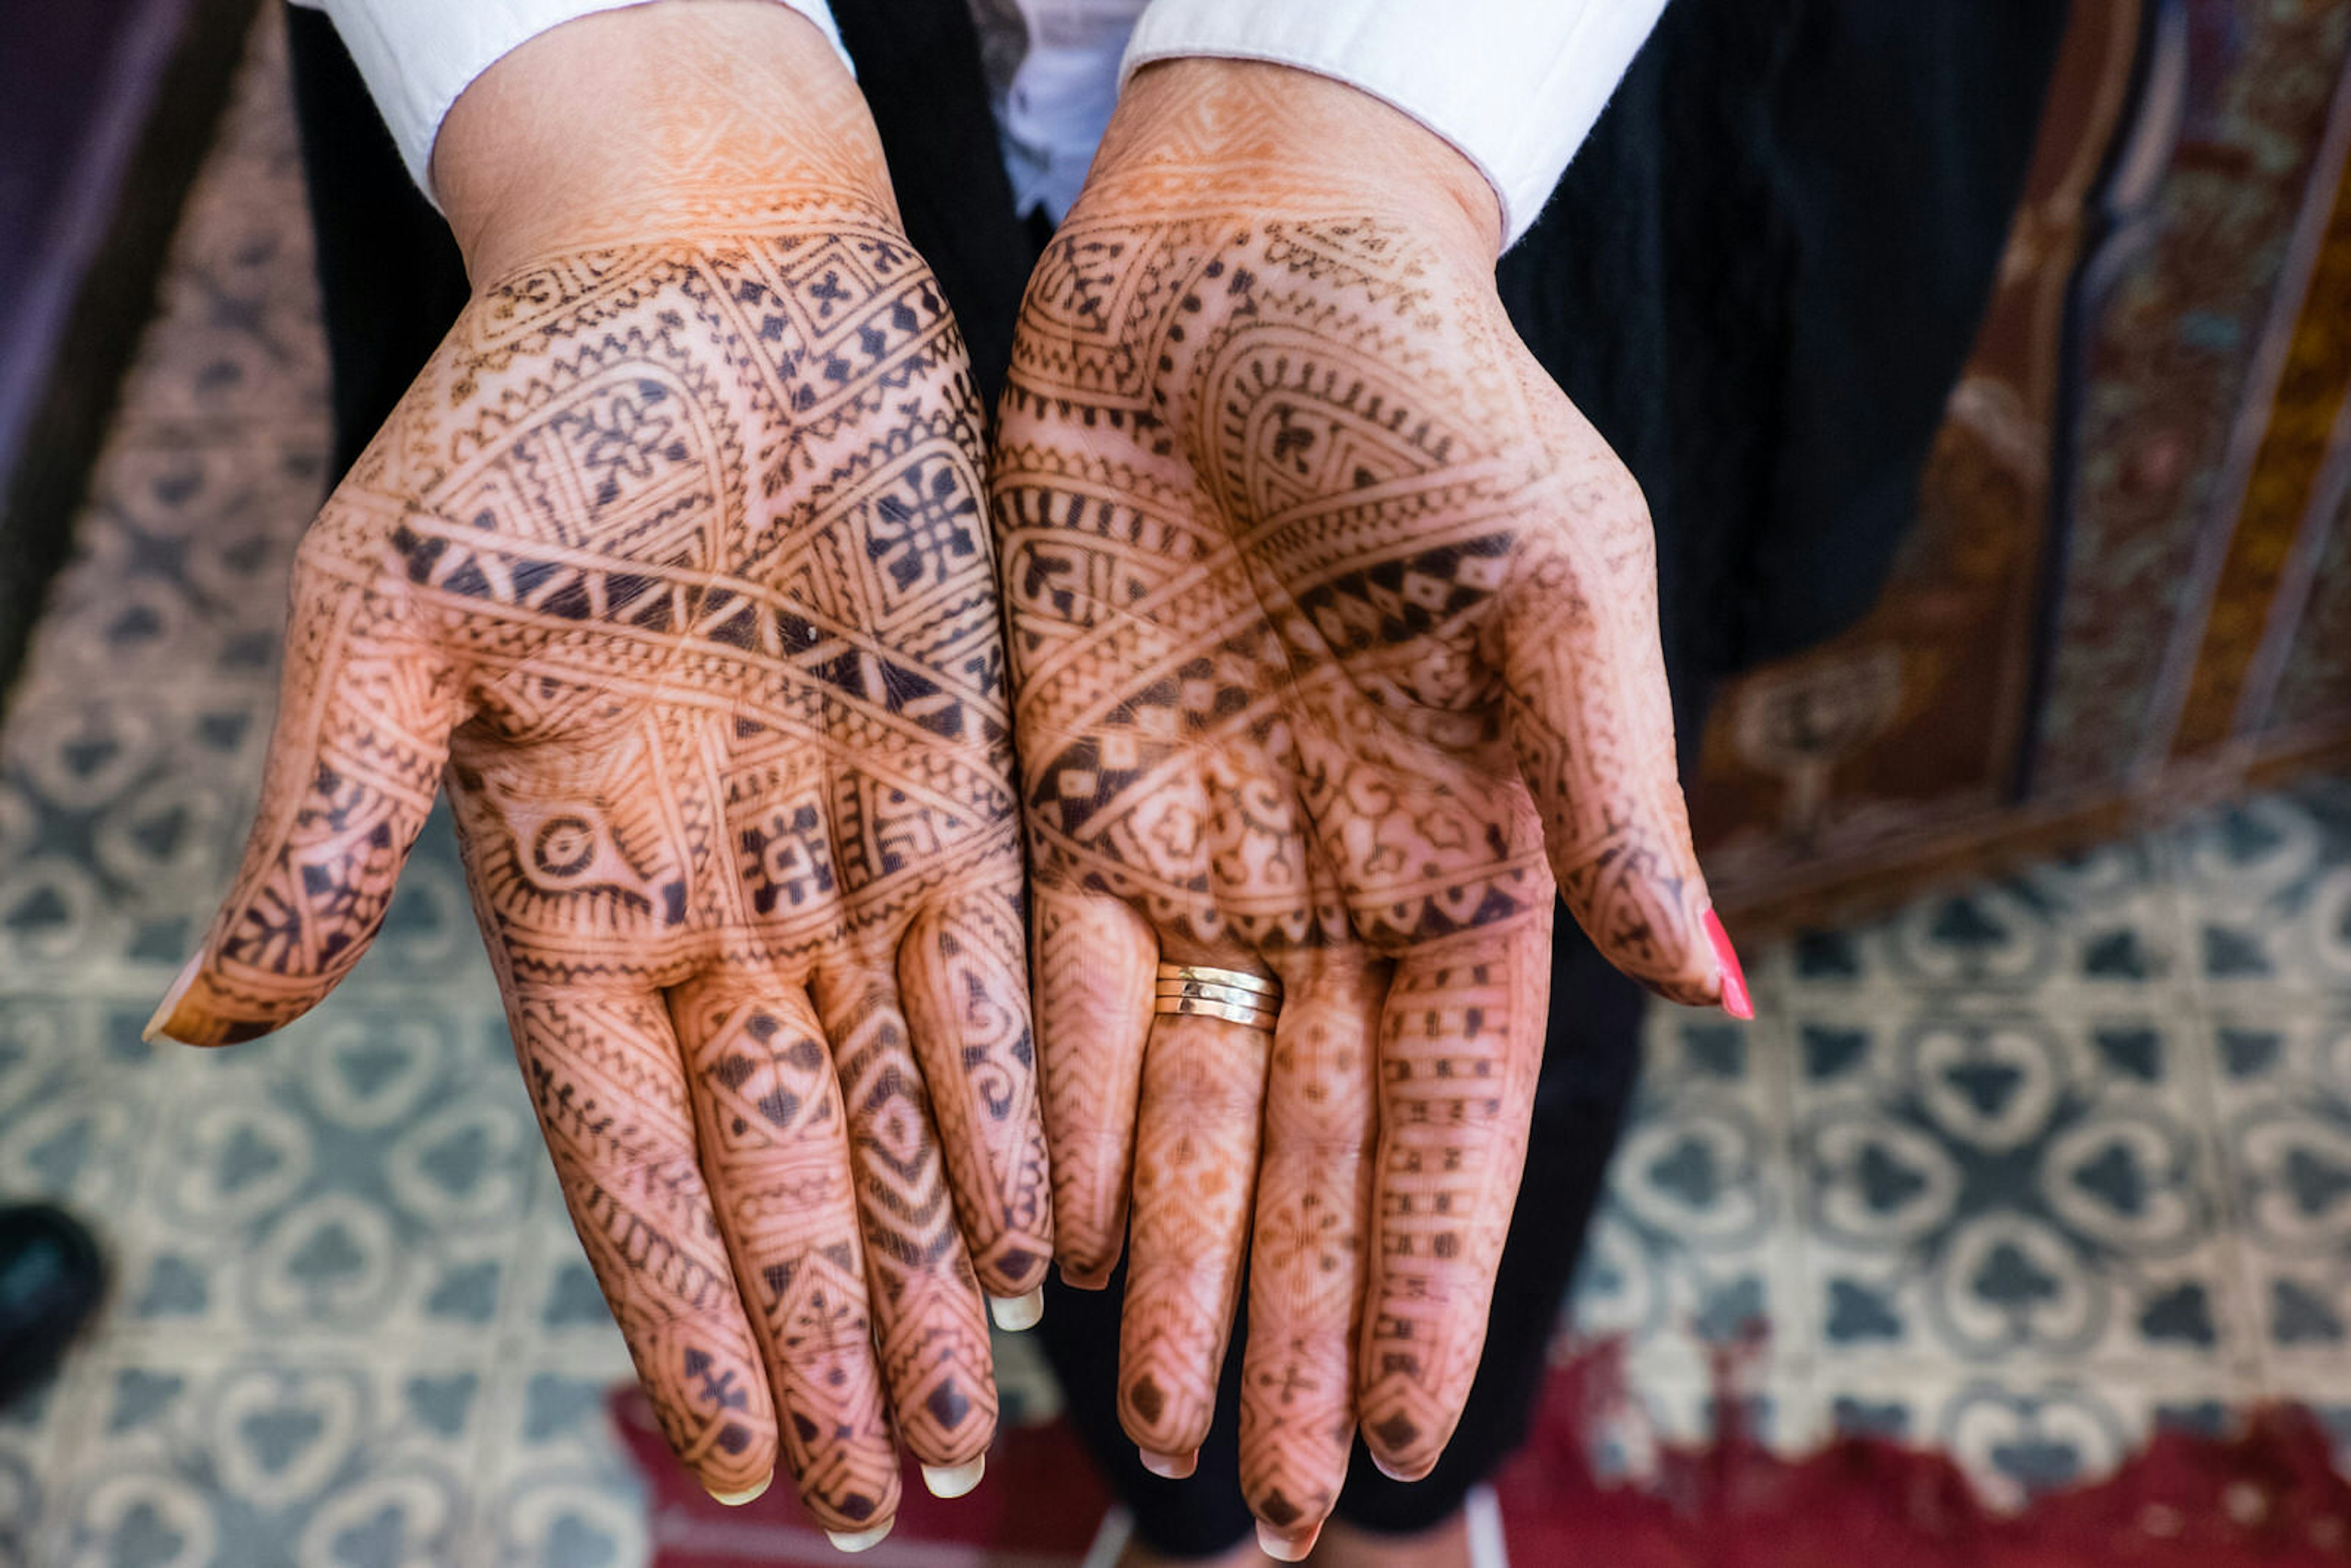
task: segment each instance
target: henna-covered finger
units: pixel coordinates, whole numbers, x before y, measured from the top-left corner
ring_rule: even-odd
[[[900,1437],[924,1468],[932,1490],[953,1495],[970,1487],[957,1475],[982,1457],[995,1433],[997,1401],[986,1313],[956,1221],[925,1090],[901,1007],[886,982],[846,967],[820,974],[814,990],[829,1035],[845,1111],[849,1156],[864,1260],[874,1309],[874,1336]]]
[[[204,1046],[234,1043],[268,1033],[310,1010],[357,964],[379,929],[400,872],[438,789],[460,701],[448,662],[421,630],[398,575],[385,571],[371,538],[377,507],[339,496],[313,525],[297,558],[280,699],[257,813],[235,878],[203,942],[158,1008],[146,1034]]]
[[[704,975],[673,990],[669,998],[691,1079],[702,1158],[744,1301],[757,1320],[755,1335],[779,1418],[783,1458],[808,1511],[828,1532],[856,1538],[887,1527],[898,1501],[898,1464],[873,1347],[870,1300],[850,1170],[846,1114],[823,1033],[806,998],[766,978]]]
[[[747,1319],[729,1251],[697,1155],[695,1120],[678,1040],[663,1002],[648,993],[591,998],[576,990],[522,988],[508,995],[517,1055],[571,1218],[670,1445],[704,1487],[725,1502],[747,1502],[768,1486],[778,1457],[778,1423],[758,1335]],[[728,1194],[739,1228],[742,1196]]]
[[[1249,1321],[1239,1416],[1239,1470],[1244,1497],[1259,1521],[1259,1542],[1270,1556],[1296,1562],[1309,1552],[1343,1483],[1355,1424],[1353,1357],[1368,1263],[1376,1117],[1377,1027],[1387,982],[1386,966],[1349,946],[1310,956],[1284,971],[1284,992],[1270,1063],[1249,1263]]]
[[[1214,1017],[1160,1014],[1154,1019],[1145,1057],[1133,1180],[1132,1238],[1121,1320],[1119,1414],[1148,1469],[1168,1477],[1187,1476],[1210,1427],[1238,1292],[1255,1187],[1270,1033],[1262,1029]]]
[[[1502,602],[1499,628],[1511,747],[1543,821],[1545,851],[1562,896],[1587,936],[1618,967],[1672,1002],[1746,1010],[1746,1000],[1699,871],[1678,776],[1673,712],[1658,634],[1653,532],[1637,485],[1604,452],[1553,480],[1565,526],[1528,529]]]
[[[1104,1287],[1124,1247],[1146,1042],[1150,1035],[1158,943],[1140,915],[1115,899],[1040,885],[1032,894],[1040,1065],[1050,1160],[1056,1257],[1063,1281],[1087,1290]]]
[[[1379,1136],[1374,1201],[1376,1243],[1357,1363],[1357,1419],[1365,1445],[1383,1471],[1399,1479],[1419,1479],[1436,1465],[1458,1421],[1481,1354],[1495,1278],[1522,1169],[1548,1004],[1551,918],[1547,907],[1407,950],[1396,961],[1379,1025]]]
[[[899,948],[898,977],[914,1047],[922,1068],[968,1255],[999,1327],[1019,1330],[1035,1322],[1054,1241],[1045,1144],[1036,1085],[1036,1051],[1028,998],[1022,904],[1016,862],[1003,885],[956,892],[916,919]]]

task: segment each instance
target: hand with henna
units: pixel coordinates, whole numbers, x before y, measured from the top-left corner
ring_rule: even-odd
[[[1062,1275],[1098,1286],[1127,1248],[1119,1413],[1151,1469],[1181,1476],[1207,1429],[1245,1260],[1249,1290],[1240,1435],[1242,1482],[1269,1552],[1302,1557],[1333,1503],[1358,1430],[1384,1471],[1410,1479],[1436,1464],[1467,1397],[1519,1178],[1545,1024],[1553,904],[1559,896],[1614,963],[1675,1002],[1746,1006],[1689,843],[1656,621],[1653,538],[1637,486],[1517,340],[1495,292],[1498,205],[1478,171],[1428,131],[1352,88],[1275,65],[1193,59],[1149,66],[1130,83],[1083,193],[1039,266],[1026,301],[993,468],[1032,886],[1040,1040]],[[1160,962],[1245,971],[1280,986],[1275,1027],[1154,1011]]]
[[[763,1490],[780,1459],[818,1521],[852,1550],[880,1538],[898,1504],[900,1442],[946,1496],[974,1483],[997,1417],[984,1291],[1016,1327],[1029,1319],[1052,1244],[1026,996],[1021,862],[977,410],[959,338],[932,277],[901,234],[873,130],[845,71],[810,24],[777,5],[703,5],[612,11],[541,34],[469,88],[443,131],[434,172],[478,287],[460,321],[309,531],[298,556],[284,689],[257,821],[226,902],[153,1028],[191,1044],[243,1041],[298,1018],[350,970],[375,934],[408,849],[444,779],[524,1075],[579,1232],[673,1446],[706,1489],[733,1502]]]

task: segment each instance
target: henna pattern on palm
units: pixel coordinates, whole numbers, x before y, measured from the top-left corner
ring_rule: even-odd
[[[518,1056],[575,1221],[673,1444],[711,1490],[737,1495],[764,1485],[780,1451],[820,1523],[855,1532],[887,1522],[899,1490],[893,1433],[926,1465],[963,1465],[987,1447],[997,1409],[980,1290],[1019,1297],[1039,1285],[1052,1243],[1026,992],[1021,860],[977,417],[959,338],[930,273],[871,204],[818,202],[708,240],[619,244],[536,263],[479,295],[303,544],[285,691],[261,810],[242,870],[198,957],[159,1016],[159,1031],[195,1044],[236,1041],[279,1027],[317,1003],[365,950],[445,769],[481,924],[506,989]]]
[[[1296,74],[1247,67],[1238,86],[1105,154],[1030,283],[993,467],[1034,897],[1039,1016],[1062,1270],[1075,1283],[1099,1282],[1128,1246],[1120,1416],[1155,1469],[1181,1474],[1207,1429],[1246,1254],[1250,1311],[1240,1431],[1243,1490],[1276,1543],[1301,1552],[1332,1506],[1355,1431],[1391,1473],[1416,1477],[1435,1465],[1466,1398],[1520,1172],[1545,1019],[1555,891],[1614,961],[1675,1001],[1715,1003],[1719,985],[1675,768],[1646,513],[1628,475],[1528,357],[1501,312],[1489,269],[1371,193],[1310,189],[1217,166],[1215,153]],[[1275,1032],[1149,1012],[1151,965],[1162,958],[1276,973],[1286,998]]]

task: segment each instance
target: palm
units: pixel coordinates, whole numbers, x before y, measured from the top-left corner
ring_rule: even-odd
[[[1385,1468],[1418,1475],[1436,1462],[1467,1390],[1519,1171],[1544,1019],[1554,869],[1578,916],[1619,963],[1681,1000],[1714,999],[1656,655],[1647,519],[1622,467],[1527,360],[1483,279],[1391,220],[1273,220],[1161,199],[1092,198],[1062,230],[1031,284],[995,470],[1037,919],[1040,1016],[1063,1268],[1081,1280],[1108,1273],[1134,1207],[1120,1391],[1126,1428],[1146,1450],[1181,1455],[1205,1433],[1244,1250],[1251,1252],[1250,1334],[1241,1414],[1243,1486],[1261,1519],[1291,1531],[1327,1513],[1358,1424]],[[1150,1018],[1150,965],[1160,959],[1273,972],[1286,998],[1275,1036],[1210,1019]]]
[[[753,1489],[783,1453],[822,1522],[850,1531],[887,1518],[897,1495],[892,1420],[926,1464],[961,1464],[987,1447],[995,1403],[978,1281],[1003,1295],[1033,1288],[1050,1246],[1021,970],[1020,865],[976,422],[958,339],[928,273],[889,227],[854,210],[708,242],[628,246],[547,262],[480,296],[305,540],[285,703],[260,822],[199,975],[166,1007],[165,1031],[192,1041],[241,1039],[298,1015],[332,987],[370,938],[446,761],[478,915],[506,990],[519,1055],[576,1222],[675,1447],[716,1491]]]

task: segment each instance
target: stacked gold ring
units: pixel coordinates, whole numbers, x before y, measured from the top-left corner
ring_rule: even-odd
[[[1158,964],[1155,1009],[1157,1013],[1210,1017],[1270,1031],[1274,1027],[1280,1002],[1280,988],[1277,981],[1252,974],[1207,966],[1164,964]]]

